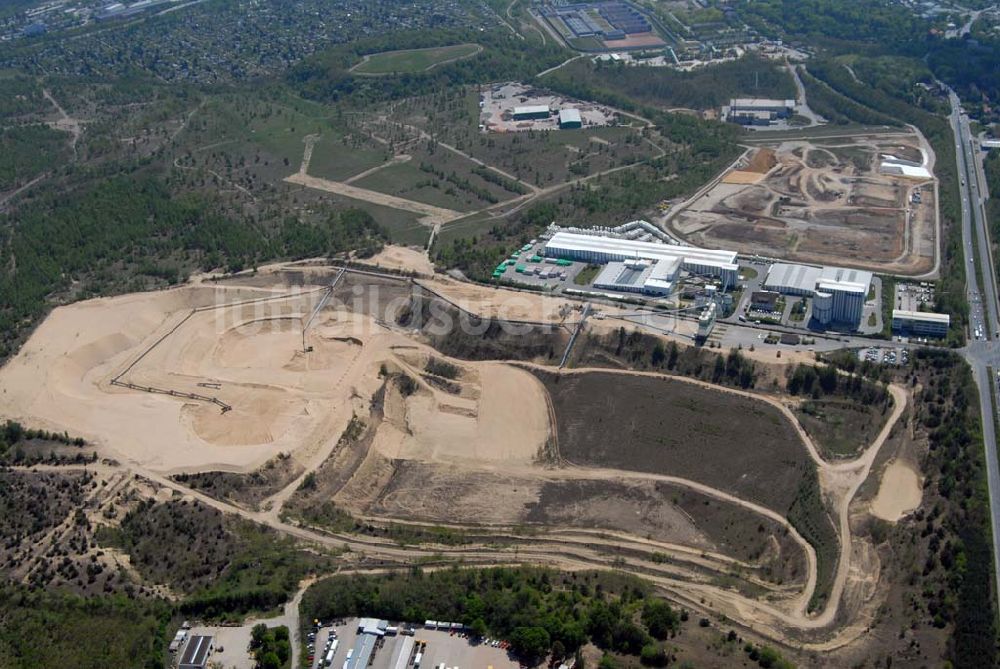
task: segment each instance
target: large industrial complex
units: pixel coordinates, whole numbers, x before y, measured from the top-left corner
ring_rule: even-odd
[[[871,286],[873,274],[867,271],[834,267],[818,267],[798,264],[776,263],[770,266],[764,287],[768,290],[787,295],[813,297],[812,317],[821,325],[842,325],[857,326],[860,322],[866,298]]]
[[[651,263],[668,263],[671,268],[678,262],[680,267],[691,273],[720,278],[726,287],[735,286],[738,276],[737,253],[728,251],[699,249],[691,247],[628,239],[621,239],[603,235],[565,232],[556,232],[545,245],[545,256],[594,263],[605,263],[615,261],[647,261]],[[677,273],[669,274],[667,268],[657,272],[658,276],[672,279]]]
[[[569,3],[559,0],[540,6],[538,11],[541,18],[567,40],[596,40],[605,47],[624,50],[637,48],[662,47],[665,43],[644,13],[630,3],[621,0]]]
[[[731,319],[778,325],[800,330],[874,333],[883,331],[880,284],[871,271],[846,267],[790,263],[746,257],[742,266],[737,251],[699,248],[680,244],[648,221],[637,220],[614,227],[576,228],[552,224],[540,237],[518,248],[492,272],[494,279],[572,295],[654,303],[659,307],[699,316],[699,333],[708,334],[717,320]],[[921,314],[894,318],[893,330],[915,336],[943,336],[949,326],[946,319]]]

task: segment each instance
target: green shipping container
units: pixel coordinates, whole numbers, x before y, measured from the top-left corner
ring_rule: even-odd
[[[514,270],[518,273],[524,273],[526,268],[522,265],[517,265]]]

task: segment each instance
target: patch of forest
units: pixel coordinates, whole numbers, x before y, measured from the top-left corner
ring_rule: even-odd
[[[593,99],[587,89],[601,88],[640,103],[661,108],[688,108],[698,110],[717,108],[728,103],[731,98],[754,97],[789,99],[796,98],[796,89],[793,79],[780,62],[754,55],[747,55],[740,59],[689,71],[682,71],[667,67],[635,66],[605,61],[579,60],[546,76],[543,82],[560,90],[577,90],[579,99]]]

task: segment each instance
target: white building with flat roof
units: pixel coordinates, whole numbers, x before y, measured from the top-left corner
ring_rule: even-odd
[[[528,105],[526,106],[516,106],[513,112],[513,118],[516,120],[542,119],[547,118],[552,114],[548,105]]]
[[[669,258],[656,261],[638,260],[628,260],[621,262],[609,262],[595,278],[593,285],[597,288],[650,295],[666,296],[671,293],[681,266],[681,261],[677,258]]]
[[[863,270],[835,267],[819,267],[790,263],[774,263],[769,269],[764,284],[765,289],[788,295],[813,297],[813,316],[819,324],[828,325],[832,323],[849,324],[857,328],[860,324],[865,302],[873,279],[873,273]]]
[[[892,331],[899,334],[940,338],[945,337],[950,327],[950,315],[928,312],[921,312],[897,309],[892,311]]]
[[[622,262],[628,260],[670,261],[679,260],[682,269],[692,273],[718,277],[728,286],[734,286],[738,279],[737,253],[729,251],[712,250],[653,242],[565,232],[556,232],[545,245],[545,256],[595,263]]]

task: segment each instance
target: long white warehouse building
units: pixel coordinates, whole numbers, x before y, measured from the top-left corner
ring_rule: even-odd
[[[544,247],[546,256],[586,262],[604,263],[638,259],[656,261],[680,260],[682,269],[692,273],[718,277],[728,286],[737,284],[739,268],[736,251],[710,250],[684,246],[565,232],[556,232]]]

